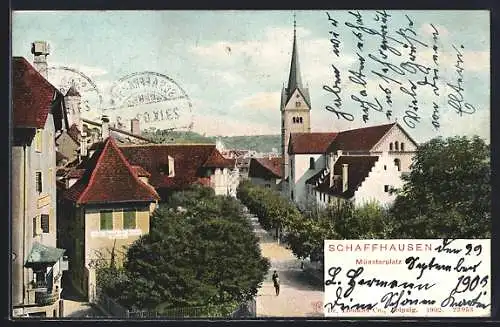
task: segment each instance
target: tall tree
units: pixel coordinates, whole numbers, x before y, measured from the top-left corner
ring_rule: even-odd
[[[399,237],[422,238],[470,238],[491,237],[491,215],[490,156],[490,147],[479,137],[475,136],[471,138],[467,137],[435,138],[420,146],[414,158],[410,174],[404,178],[406,183],[400,191],[391,211],[394,221],[394,235]]]
[[[168,202],[161,205],[161,209],[156,210],[151,221],[150,233],[142,237],[129,247],[124,268],[128,276],[121,286],[120,302],[131,308],[150,309],[190,306],[202,306],[246,300],[255,295],[269,268],[269,261],[262,257],[257,239],[248,220],[243,217],[241,207],[237,201],[229,197],[216,196],[204,188],[195,188],[175,194]]]

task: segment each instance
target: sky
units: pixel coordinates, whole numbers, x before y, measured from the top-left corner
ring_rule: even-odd
[[[374,11],[362,11],[356,16],[344,10],[271,11],[46,11],[14,12],[12,18],[12,56],[22,56],[32,63],[31,42],[44,39],[50,44],[49,67],[71,67],[87,76],[95,83],[97,89],[83,90],[81,95],[89,100],[91,110],[85,113],[92,118],[112,105],[111,87],[120,79],[134,73],[153,72],[169,77],[190,98],[178,106],[183,120],[192,121],[194,131],[208,135],[241,135],[280,134],[280,96],[283,85],[287,83],[291,58],[295,12],[297,42],[302,79],[311,96],[311,131],[331,132],[397,121],[419,143],[436,136],[478,135],[490,141],[490,22],[489,11],[386,11],[387,49],[381,54],[382,35],[372,35],[381,31],[381,14]],[[353,115],[350,122],[325,108],[335,108],[335,95],[323,86],[333,87],[336,79],[332,64],[339,72],[342,105],[338,110]],[[411,61],[410,48],[403,48],[405,39],[396,32],[401,28],[415,40],[415,60]],[[368,122],[362,120],[364,110],[355,98],[375,104],[378,99],[383,109],[379,112],[368,106]],[[64,71],[50,70],[49,80],[56,86],[62,81]],[[365,86],[354,83],[354,73],[360,71],[360,62],[363,66]],[[436,68],[436,90],[429,85],[417,84],[426,77],[431,81]],[[334,52],[332,37],[340,41],[338,57]],[[169,120],[154,125],[159,128],[171,127]],[[362,48],[358,48],[357,32],[362,32]],[[433,61],[433,45],[437,46],[437,65]],[[391,91],[391,106],[382,88]],[[385,80],[372,72],[382,72],[386,67]],[[439,124],[439,130],[432,125],[433,113]],[[410,95],[412,82],[416,85],[414,97]],[[393,112],[389,118],[385,114],[389,108]],[[131,107],[127,112],[132,113],[139,108]],[[419,116],[418,122],[407,117]],[[102,102],[98,102],[97,92],[102,96]],[[456,109],[463,108],[462,116]],[[335,27],[329,17],[338,23]],[[404,64],[410,61],[420,65]],[[433,39],[436,29],[439,35]]]

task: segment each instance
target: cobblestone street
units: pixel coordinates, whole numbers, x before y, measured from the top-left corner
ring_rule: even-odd
[[[62,298],[64,302],[64,318],[85,318],[94,319],[98,317],[105,317],[107,316],[97,308],[89,303],[79,292],[74,289],[71,283],[67,282],[64,286],[63,291]]]
[[[301,261],[296,258],[291,251],[282,245],[277,243],[270,234],[263,229],[258,222],[257,217],[249,216],[249,218],[252,222],[255,234],[260,238],[260,244],[263,256],[269,258],[271,262],[271,268],[262,286],[259,290],[257,298],[257,317],[323,317],[322,307],[318,304],[323,301],[323,285],[302,271],[301,266]],[[271,277],[274,270],[278,272],[280,279],[280,295],[276,296]]]

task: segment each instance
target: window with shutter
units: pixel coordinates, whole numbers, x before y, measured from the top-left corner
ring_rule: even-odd
[[[130,210],[125,210],[123,213],[123,228],[126,229],[136,229],[136,211],[132,209]]]
[[[314,157],[310,157],[310,165],[309,169],[315,169],[315,161]]]
[[[37,219],[35,216],[33,219],[33,237],[36,237],[37,235]]]
[[[36,172],[36,189],[38,193],[42,193],[43,190],[42,186],[42,172]]]
[[[101,211],[100,214],[100,230],[112,230],[113,228],[113,211],[111,210],[107,210],[105,211]]]
[[[42,214],[41,217],[41,228],[43,233],[49,233],[49,218],[50,216],[46,214]]]

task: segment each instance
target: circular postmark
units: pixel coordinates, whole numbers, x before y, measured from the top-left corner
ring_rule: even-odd
[[[139,120],[142,128],[154,127],[163,129],[184,130],[191,130],[193,126],[192,102],[186,92],[171,78],[166,75],[154,72],[145,71],[130,74],[119,79],[111,88],[111,103],[109,108],[104,108],[107,115],[119,125],[134,118]]]
[[[82,72],[70,67],[59,66],[48,67],[48,79],[55,87],[59,89],[64,96],[72,85],[77,89],[81,96],[81,109],[82,113],[100,110],[103,102],[103,96],[97,84],[88,76]]]

